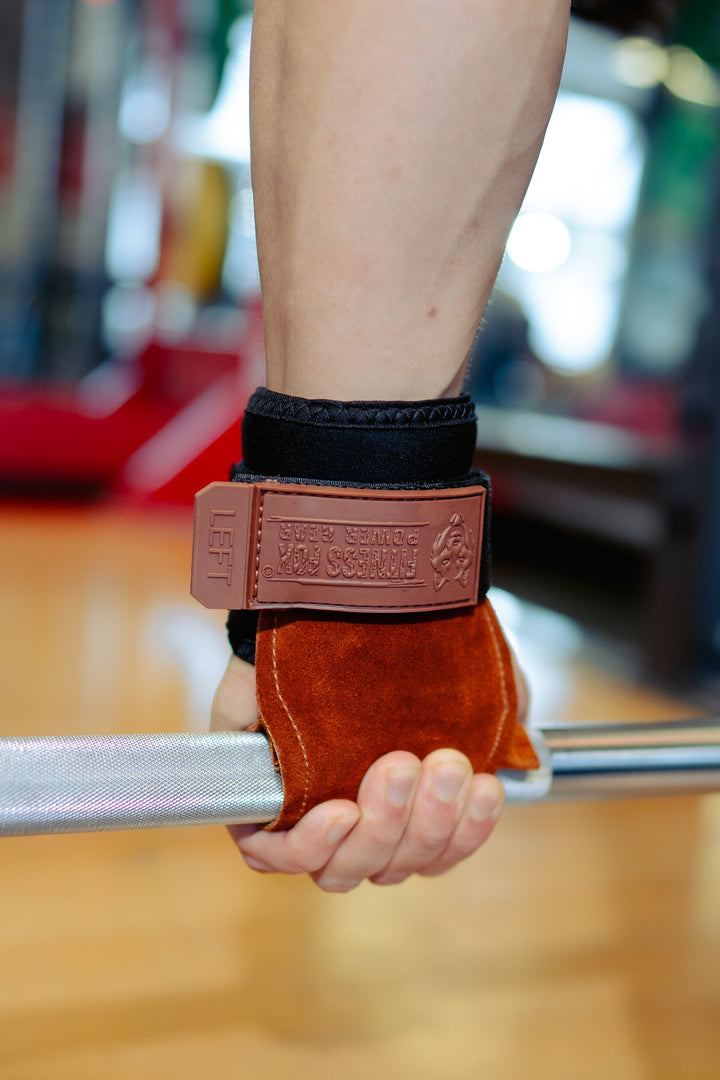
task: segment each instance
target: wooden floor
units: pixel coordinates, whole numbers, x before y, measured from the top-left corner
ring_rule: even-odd
[[[4,1080],[184,1080],[189,1078],[327,1080],[717,1080],[720,1075],[720,796],[598,804],[560,804],[508,809],[489,847],[449,876],[386,889],[366,885],[347,897],[322,895],[307,880],[258,877],[244,868],[222,828],[0,840],[0,1077]],[[189,525],[185,516],[129,516],[116,511],[4,510],[0,519],[0,734],[175,730],[199,724],[216,669],[225,659],[219,620],[187,599]],[[555,650],[544,639],[533,666],[552,673],[538,699],[561,720],[683,715],[689,710]]]

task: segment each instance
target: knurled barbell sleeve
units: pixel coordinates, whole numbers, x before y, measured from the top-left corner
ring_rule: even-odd
[[[145,734],[10,738],[0,739],[0,836],[27,835],[234,823],[263,823],[273,819],[283,802],[282,782],[273,765],[267,739],[261,733],[220,733],[198,734]]]
[[[31,835],[214,824],[264,823],[276,816],[283,799],[282,784],[263,733],[227,732],[203,734],[167,734],[0,738],[0,836]],[[680,721],[560,725],[531,730],[543,767],[530,773],[501,773],[509,802],[711,792],[720,790],[720,717]]]

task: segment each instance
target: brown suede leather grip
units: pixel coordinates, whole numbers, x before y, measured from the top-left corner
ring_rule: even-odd
[[[481,486],[434,490],[404,491],[310,486],[268,481],[254,484],[214,483],[197,494],[195,504],[191,594],[207,607],[236,609],[293,608],[377,612],[417,612],[455,609],[477,603],[486,490]]]
[[[283,779],[285,798],[281,816],[269,827],[286,830],[315,805],[330,798],[355,798],[364,773],[382,754],[402,748],[422,758],[437,748],[453,747],[467,754],[475,770],[494,772],[500,768],[533,769],[539,765],[524,729],[517,723],[517,695],[510,653],[489,601],[480,604],[453,612],[392,616],[341,615],[301,611],[263,612],[260,617],[256,655],[259,728],[268,734]]]
[[[364,773],[379,757],[393,750],[407,750],[422,758],[436,748],[451,747],[466,753],[476,771],[538,768],[537,758],[517,718],[517,695],[511,656],[489,601],[477,603],[486,489],[481,486],[437,490],[403,491],[296,485],[269,480],[257,483],[215,483],[196,495],[191,593],[207,607],[261,609],[256,650],[256,683],[261,727],[268,734],[283,781],[285,796],[281,817],[269,827],[287,829],[316,804],[332,798],[355,798]]]

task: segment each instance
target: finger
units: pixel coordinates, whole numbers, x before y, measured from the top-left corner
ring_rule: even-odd
[[[254,666],[232,655],[222,679],[217,689],[212,703],[210,724],[211,730],[226,731],[243,730],[252,726],[258,718],[258,712],[255,693],[255,670]]]
[[[412,805],[409,821],[395,854],[385,868],[371,879],[378,884],[395,884],[432,863],[441,856],[449,844],[459,821],[463,815],[469,794],[472,771],[470,763],[464,755],[453,749],[436,750],[423,761],[420,779]]]
[[[409,819],[413,796],[420,778],[421,764],[418,758],[406,752],[394,752],[383,757],[370,768],[363,779],[357,798],[361,813],[358,823],[329,861],[315,877],[316,884],[327,892],[347,892],[365,879],[381,871],[391,860],[400,842]]]
[[[477,775],[472,778],[467,803],[450,841],[442,854],[432,862],[417,872],[423,876],[435,876],[445,872],[464,859],[475,853],[490,836],[500,815],[504,801],[504,790],[502,784],[496,777],[487,775]]]
[[[277,832],[257,831],[239,840],[238,847],[248,865],[257,870],[290,874],[315,873],[327,864],[360,817],[360,809],[356,804],[348,801],[334,800],[315,807],[310,811],[290,830]]]

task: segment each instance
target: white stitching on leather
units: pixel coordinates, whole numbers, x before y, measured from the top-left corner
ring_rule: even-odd
[[[279,684],[279,677],[277,665],[277,625],[278,615],[273,615],[273,667],[275,686],[278,698],[282,705],[289,719],[296,734],[301,748],[305,763],[306,771],[306,779],[302,803],[300,807],[300,815],[303,814],[308,798],[310,779],[309,759],[299,730],[291,714],[288,706],[281,692]]]

